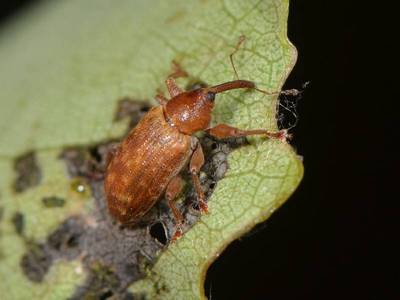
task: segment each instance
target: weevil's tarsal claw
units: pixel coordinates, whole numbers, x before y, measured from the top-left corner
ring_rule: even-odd
[[[201,213],[203,214],[207,214],[208,212],[208,207],[207,203],[204,200],[200,199],[198,205]]]
[[[292,135],[288,133],[289,132],[285,129],[284,129],[277,132],[266,132],[266,135],[270,138],[277,139],[283,142],[286,142],[291,139]]]
[[[174,234],[171,240],[172,243],[175,242],[182,237],[183,233],[183,232],[180,226],[177,226]]]

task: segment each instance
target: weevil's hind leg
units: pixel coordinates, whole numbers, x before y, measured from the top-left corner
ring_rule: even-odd
[[[166,80],[166,85],[168,90],[171,97],[174,97],[184,92],[184,90],[179,87],[176,83],[175,79],[178,78],[182,77],[186,77],[188,76],[187,72],[183,70],[183,69],[176,61],[172,61],[172,68],[173,70]]]
[[[168,205],[170,208],[173,214],[175,219],[176,227],[175,232],[172,238],[172,241],[175,241],[182,236],[182,228],[181,228],[183,221],[183,217],[181,213],[176,206],[174,202],[174,200],[181,191],[183,186],[183,182],[181,176],[177,175],[170,181],[166,189],[165,195]]]
[[[206,201],[205,203],[205,198],[204,193],[201,187],[199,176],[199,174],[200,170],[204,163],[204,156],[200,142],[199,144],[198,142],[196,148],[194,151],[191,157],[189,168],[189,169],[191,176],[196,192],[198,198],[198,202],[199,208],[202,213],[207,213],[208,211],[208,207]]]
[[[275,132],[268,131],[263,129],[244,130],[230,126],[226,124],[219,124],[214,127],[204,130],[211,135],[219,139],[233,137],[240,137],[252,135],[264,135],[270,138],[278,139],[284,142],[291,137],[287,132],[287,130],[282,130]]]

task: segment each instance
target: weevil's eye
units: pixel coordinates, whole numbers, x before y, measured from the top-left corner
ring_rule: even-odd
[[[215,99],[215,93],[211,92],[208,92],[206,96],[206,99],[209,101],[213,102]]]

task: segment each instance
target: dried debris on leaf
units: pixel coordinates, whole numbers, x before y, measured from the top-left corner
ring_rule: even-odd
[[[35,186],[39,184],[42,176],[41,171],[36,158],[35,152],[32,151],[27,153],[16,158],[14,162],[14,169],[17,174],[16,179],[14,183],[14,189],[17,193],[21,193],[27,189]]]

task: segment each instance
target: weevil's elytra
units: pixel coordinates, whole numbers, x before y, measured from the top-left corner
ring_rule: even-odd
[[[122,142],[120,146],[115,152],[107,168],[104,185],[110,213],[123,224],[135,224],[151,209],[163,193],[176,220],[176,231],[172,240],[179,238],[182,234],[181,227],[183,218],[173,201],[181,191],[183,184],[179,173],[188,165],[192,181],[197,194],[199,207],[201,212],[207,212],[208,208],[199,179],[199,173],[204,161],[204,157],[201,145],[193,134],[198,131],[206,131],[211,135],[218,138],[239,137],[258,134],[276,138],[285,138],[285,132],[269,132],[263,129],[249,130],[242,130],[225,124],[221,124],[209,129],[216,94],[234,89],[245,88],[256,88],[253,82],[244,80],[236,80],[209,87],[202,87],[189,91],[183,91],[175,82],[175,77],[187,74],[175,64],[177,71],[165,80],[171,99],[169,100],[159,93],[156,97],[161,106],[152,108]]]
[[[140,218],[152,207],[172,178],[176,176],[186,163],[190,155],[191,137],[180,133],[175,127],[169,125],[164,118],[163,109],[160,105],[150,110],[122,143],[108,167],[105,179],[105,189],[108,199],[109,208],[112,214],[123,223],[129,223]]]

